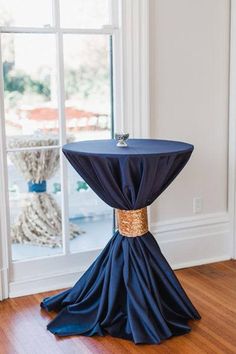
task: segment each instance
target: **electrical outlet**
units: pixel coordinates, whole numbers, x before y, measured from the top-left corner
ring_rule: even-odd
[[[202,212],[203,202],[202,198],[200,197],[196,197],[194,198],[193,199],[193,212],[194,214],[198,214]]]

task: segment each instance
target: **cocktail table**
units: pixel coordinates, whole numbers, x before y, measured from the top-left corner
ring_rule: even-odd
[[[73,287],[54,296],[44,299],[41,306],[49,311],[54,310],[59,311],[58,315],[48,324],[48,328],[51,332],[60,336],[77,335],[92,336],[109,334],[113,336],[128,339],[138,343],[159,343],[163,340],[176,335],[184,334],[190,331],[188,320],[201,318],[199,314],[187,296],[161,251],[153,235],[148,231],[147,208],[169,185],[181,171],[189,159],[193,150],[193,146],[187,143],[163,140],[139,139],[130,139],[126,148],[117,148],[115,140],[86,141],[68,144],[63,147],[64,154],[75,169],[97,194],[102,199],[109,205],[116,210],[118,222],[118,229],[99,256]],[[104,237],[99,233],[96,237]]]

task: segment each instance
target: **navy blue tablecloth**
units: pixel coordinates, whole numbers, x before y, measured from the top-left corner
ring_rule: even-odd
[[[192,304],[163,255],[156,241],[150,232],[138,237],[124,237],[117,230],[103,251],[73,288],[43,300],[41,306],[48,310],[56,310],[60,313],[49,323],[48,328],[51,332],[61,336],[80,334],[87,336],[109,334],[114,336],[132,340],[136,343],[158,343],[172,336],[186,333],[190,331],[188,320],[193,319],[199,319],[200,315]],[[143,208],[149,205],[162,193],[181,171],[189,159],[193,150],[193,146],[186,143],[162,140],[138,139],[129,139],[127,148],[118,148],[115,140],[88,141],[68,144],[63,147],[63,152],[71,164],[96,193],[102,199],[113,208],[132,210]]]

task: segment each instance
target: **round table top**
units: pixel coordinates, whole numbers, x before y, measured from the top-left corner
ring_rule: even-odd
[[[110,156],[123,156],[156,155],[167,155],[183,153],[190,152],[194,149],[193,145],[184,142],[167,140],[151,139],[130,139],[127,141],[128,147],[116,147],[117,141],[114,139],[110,139],[108,140],[96,140],[76,142],[70,143],[63,146],[63,151],[69,153],[78,153],[79,155]]]

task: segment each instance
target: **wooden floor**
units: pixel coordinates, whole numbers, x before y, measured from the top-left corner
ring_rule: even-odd
[[[88,338],[76,336],[64,338],[56,337],[46,330],[47,323],[54,315],[40,310],[39,305],[41,299],[56,292],[46,293],[6,300],[0,303],[0,354],[75,354],[102,354],[128,354],[136,353],[149,354],[154,353],[193,354],[210,353],[215,354],[220,353],[225,354],[236,353],[236,260],[218,263],[180,270],[175,272],[193,302],[201,314],[203,319],[191,323],[192,333],[179,337],[175,337],[164,342],[160,345],[135,345],[129,341],[113,338],[109,336]]]

